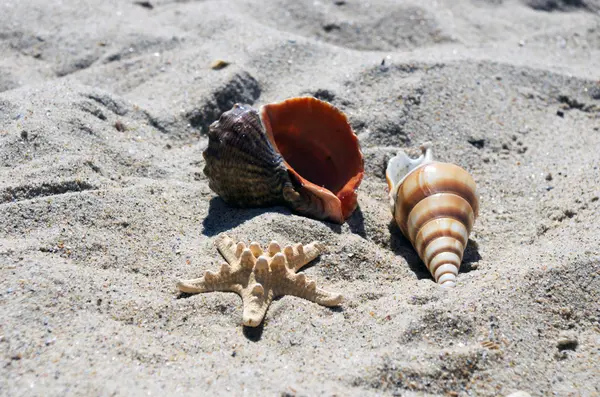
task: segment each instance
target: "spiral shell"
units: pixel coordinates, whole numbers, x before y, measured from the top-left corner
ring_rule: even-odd
[[[262,207],[282,204],[305,216],[342,223],[357,207],[357,191],[364,173],[363,158],[357,139],[344,114],[332,105],[312,97],[300,97],[262,106],[260,113],[248,106],[237,104],[210,126],[208,147],[203,154],[206,164],[204,171],[209,179],[209,186],[229,204],[240,207]]]
[[[445,287],[454,287],[462,259],[474,221],[478,215],[479,201],[475,182],[469,173],[457,165],[434,161],[432,154],[431,143],[422,145],[423,154],[417,159],[410,159],[403,151],[389,161],[386,176],[390,192],[390,203],[394,218],[403,234],[408,238],[437,283]]]

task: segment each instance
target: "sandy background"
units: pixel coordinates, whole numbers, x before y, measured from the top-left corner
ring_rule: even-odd
[[[9,396],[263,395],[268,396],[502,396],[521,389],[535,396],[599,396],[600,386],[600,2],[591,0],[330,1],[296,0],[185,1],[153,0],[149,3],[108,0],[48,2],[0,1],[0,395]],[[293,215],[286,207],[244,210],[230,208],[210,190],[202,170],[207,126],[236,102],[259,105],[307,93],[329,101],[345,111],[361,141],[367,174],[359,190],[359,210],[342,226]],[[472,173],[481,191],[481,209],[455,290],[438,289],[391,219],[384,176],[386,161],[401,147],[416,155],[419,143],[431,139],[438,159],[458,163]],[[304,272],[322,288],[343,293],[347,301],[334,311],[290,296],[272,303],[263,327],[245,330],[241,324],[241,301],[236,294],[214,293],[180,298],[174,281],[195,277],[223,262],[212,243],[216,234],[225,231],[237,241],[324,242],[329,251]],[[218,58],[232,63],[220,71],[209,67]]]

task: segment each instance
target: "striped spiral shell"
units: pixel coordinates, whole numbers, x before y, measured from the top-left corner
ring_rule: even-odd
[[[459,269],[473,224],[478,214],[479,200],[475,182],[469,173],[462,168],[453,164],[433,161],[431,144],[422,145],[423,154],[417,159],[411,159],[402,151],[387,164],[386,176],[390,190],[390,202],[394,218],[403,234],[408,238],[437,283],[445,287],[454,287]]]

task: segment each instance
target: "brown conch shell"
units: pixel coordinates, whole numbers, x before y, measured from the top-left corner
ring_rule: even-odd
[[[391,208],[395,220],[403,234],[409,239],[420,257],[438,284],[445,287],[453,287],[456,283],[456,279],[473,224],[478,214],[479,200],[475,182],[468,172],[457,165],[434,161],[430,142],[420,147],[423,153],[418,159],[410,159],[403,151],[389,161],[386,172],[386,178],[388,183]]]
[[[208,147],[203,154],[206,164],[204,171],[209,179],[209,186],[229,204],[240,207],[267,206],[283,204],[300,214],[318,219],[342,223],[350,216],[357,206],[357,189],[360,184],[364,173],[363,158],[357,138],[343,113],[328,103],[312,97],[300,97],[262,106],[260,113],[248,106],[237,104],[210,126]]]

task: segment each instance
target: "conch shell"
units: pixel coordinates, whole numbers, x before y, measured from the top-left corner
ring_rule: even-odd
[[[267,206],[283,204],[300,214],[318,219],[342,223],[350,216],[357,206],[357,189],[361,182],[364,171],[363,158],[357,138],[343,113],[328,103],[312,97],[300,97],[262,106],[260,113],[248,106],[237,104],[210,126],[208,147],[203,153],[206,164],[204,171],[209,179],[209,186],[229,204],[240,207]]]
[[[469,173],[457,165],[434,161],[430,142],[421,146],[422,154],[418,159],[411,159],[402,151],[389,161],[386,172],[392,214],[402,233],[408,238],[437,283],[444,287],[454,287],[462,259],[473,224],[478,214],[479,200],[475,182]]]

